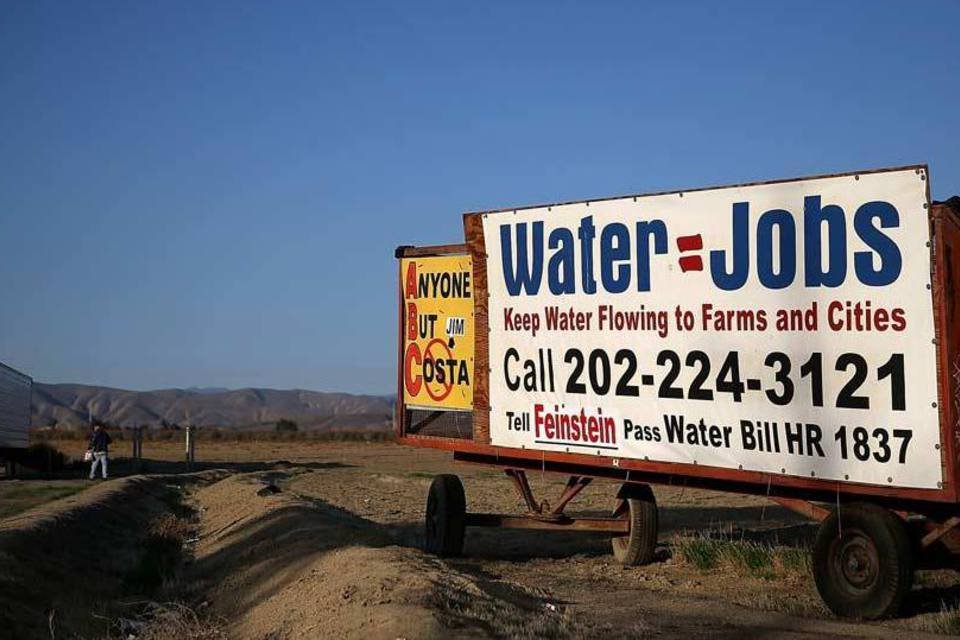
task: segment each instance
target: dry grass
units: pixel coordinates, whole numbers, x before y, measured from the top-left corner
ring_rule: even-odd
[[[960,608],[943,603],[940,611],[926,617],[919,626],[922,631],[954,636],[960,635]]]
[[[551,602],[546,597],[504,582],[492,581],[480,581],[476,583],[455,585],[447,583],[438,583],[433,594],[433,604],[446,624],[453,628],[478,626],[492,637],[523,639],[539,639],[560,640],[584,635],[567,609]]]
[[[149,603],[140,615],[132,618],[119,618],[116,622],[118,636],[124,638],[134,638],[141,640],[227,640],[223,622],[200,614],[182,603],[174,602],[170,603]],[[108,636],[102,640],[110,640],[117,636]]]
[[[809,575],[811,568],[811,562],[809,550],[801,548],[778,546],[766,543],[733,539],[725,534],[677,535],[672,544],[675,556],[685,563],[701,570],[708,570],[720,567],[728,568],[738,573],[764,578],[770,578],[787,574],[800,574]]]
[[[189,521],[168,513],[155,518],[149,525],[149,535],[173,542],[182,545],[187,539],[191,537],[196,527],[197,526]]]
[[[181,594],[185,589],[181,583],[178,569],[182,561],[184,545],[196,534],[196,524],[189,519],[178,517],[171,512],[155,517],[147,526],[146,537],[141,546],[142,554],[139,562],[128,577],[128,584],[149,591],[166,594]],[[151,601],[141,608],[137,614],[130,617],[122,616],[114,619],[112,633],[108,638],[135,638],[139,640],[227,640],[223,621],[203,614],[180,602],[157,603]]]
[[[87,488],[89,484],[82,480],[50,481],[41,481],[31,480],[29,481],[5,482],[0,485],[0,518],[5,518],[17,514],[44,503],[73,495]]]
[[[126,582],[129,589],[136,593],[152,594],[162,587],[171,590],[176,580],[177,573],[183,559],[183,550],[185,542],[193,535],[196,525],[188,520],[180,518],[170,512],[157,517],[149,523],[145,537],[140,546],[141,554],[138,562],[128,575]]]

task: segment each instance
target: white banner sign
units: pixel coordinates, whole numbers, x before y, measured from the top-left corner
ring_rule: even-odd
[[[711,466],[902,487],[937,488],[941,478],[936,363],[925,170],[913,169],[543,207],[483,215],[489,289],[490,433],[495,445]]]

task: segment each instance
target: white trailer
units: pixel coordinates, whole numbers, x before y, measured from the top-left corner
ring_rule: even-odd
[[[28,445],[28,427],[30,426],[31,414],[32,379],[28,376],[5,365],[0,362],[0,458],[8,460],[13,449],[25,449]]]

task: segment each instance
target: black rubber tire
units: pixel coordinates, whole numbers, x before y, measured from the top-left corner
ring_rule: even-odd
[[[425,550],[429,553],[443,557],[453,557],[461,555],[464,543],[466,505],[464,489],[461,481],[458,476],[449,474],[435,476],[431,484],[428,495],[425,522]]]
[[[627,502],[627,510],[624,516],[630,521],[630,533],[625,536],[616,536],[611,539],[614,558],[625,566],[634,566],[648,564],[653,561],[657,543],[658,531],[658,511],[654,495],[649,485],[639,484],[623,484],[616,497]]]
[[[888,510],[869,503],[854,503],[840,506],[838,518],[836,510],[821,523],[814,546],[813,559],[814,578],[819,592],[827,607],[837,616],[857,619],[874,620],[894,615],[899,609],[913,582],[914,556],[910,538],[903,520]]]

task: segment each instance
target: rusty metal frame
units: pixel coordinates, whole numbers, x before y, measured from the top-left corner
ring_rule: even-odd
[[[452,451],[456,460],[519,469],[534,469],[580,476],[679,485],[767,496],[812,519],[822,519],[829,510],[810,504],[812,500],[827,503],[867,499],[895,510],[921,513],[941,523],[955,515],[960,497],[957,480],[957,444],[960,440],[960,312],[954,317],[952,280],[960,271],[960,215],[943,204],[932,205],[929,190],[929,171],[926,165],[920,164],[865,171],[818,175],[792,179],[752,182],[686,190],[674,190],[580,201],[476,211],[463,215],[466,244],[399,248],[396,257],[405,257],[469,253],[473,259],[475,300],[475,355],[473,441],[405,434],[402,395],[402,376],[398,374],[397,437],[401,444]],[[936,329],[941,457],[943,484],[939,489],[898,488],[689,464],[501,447],[489,444],[489,362],[486,260],[481,215],[542,207],[727,188],[788,183],[814,179],[844,177],[912,169],[926,179],[926,204],[931,226],[931,294]],[[402,349],[403,307],[401,290],[399,309],[399,353]],[[957,265],[949,265],[944,262],[952,247]],[[402,353],[397,362],[402,365]]]
[[[505,470],[506,475],[511,479],[518,493],[526,506],[528,514],[542,515],[543,511],[543,505],[536,502],[524,470],[509,468]]]
[[[505,473],[512,481],[517,491],[527,508],[527,515],[530,517],[546,519],[557,519],[565,517],[564,510],[567,504],[571,501],[585,488],[592,482],[592,477],[577,475],[571,475],[568,480],[566,486],[557,502],[556,506],[551,509],[550,503],[546,500],[539,502],[535,499],[524,469],[516,468],[506,468]]]
[[[467,513],[465,519],[465,525],[471,527],[489,527],[546,530],[563,531],[579,531],[609,533],[624,535],[629,535],[629,520],[620,518],[565,518],[557,520],[550,520],[525,516],[516,516],[482,513]]]
[[[572,500],[587,486],[592,482],[593,478],[584,476],[578,476],[574,475],[569,478],[567,484],[556,505],[550,513],[558,514],[562,513],[566,505]]]
[[[793,498],[779,497],[771,497],[770,499],[781,506],[802,516],[820,523],[830,515],[831,510],[820,506],[810,501]]]
[[[527,510],[523,515],[513,515],[486,513],[466,513],[465,518],[465,526],[480,527],[493,527],[550,530],[567,530],[601,532],[606,532],[625,535],[629,534],[629,521],[615,512],[613,517],[571,517],[564,513],[565,507],[586,487],[593,481],[589,476],[571,475],[557,503],[552,509],[546,500],[539,502],[535,499],[524,469],[509,467],[503,470],[512,481]]]
[[[944,523],[938,524],[931,523],[928,533],[921,538],[920,542],[920,546],[924,548],[928,547],[942,538],[947,535],[955,532],[956,527],[960,524],[960,516],[953,516],[945,521]]]

